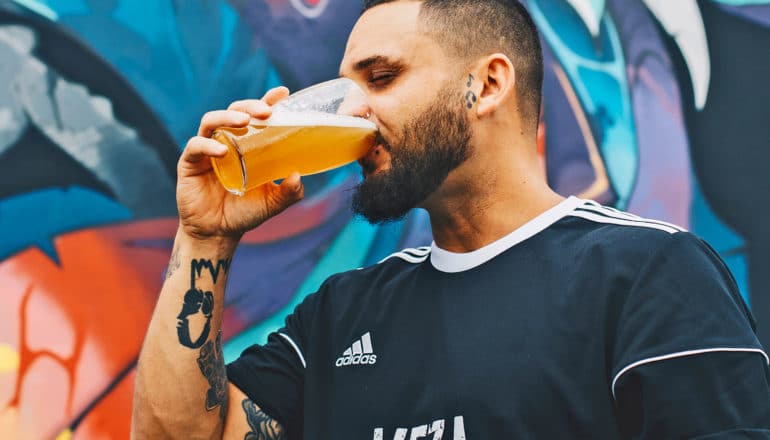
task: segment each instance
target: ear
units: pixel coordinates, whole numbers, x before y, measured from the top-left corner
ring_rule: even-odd
[[[478,93],[477,102],[475,103],[477,117],[482,118],[491,115],[499,108],[510,99],[515,89],[515,70],[509,58],[505,54],[496,53],[486,57],[479,62],[476,70],[477,75],[471,82],[471,86],[467,89],[472,93]],[[466,94],[466,97],[473,100],[473,96]]]

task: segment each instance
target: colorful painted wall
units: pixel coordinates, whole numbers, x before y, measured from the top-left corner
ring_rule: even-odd
[[[175,227],[174,174],[176,157],[206,110],[225,107],[231,100],[256,96],[280,83],[295,89],[335,76],[346,38],[360,10],[360,0],[0,0],[0,232],[0,438],[127,439],[135,361],[170,252]],[[528,6],[543,35],[546,65],[541,150],[549,181],[562,194],[578,194],[640,214],[681,224],[707,239],[727,261],[756,316],[763,341],[770,345],[770,138],[770,4],[756,0],[528,0]],[[347,207],[350,188],[359,176],[355,165],[340,170],[305,179],[307,200],[246,236],[233,262],[227,296],[225,355],[230,360],[247,344],[262,341],[290,309],[332,272],[374,263],[399,248],[431,242],[425,214],[417,211],[400,224],[374,227],[353,219]]]

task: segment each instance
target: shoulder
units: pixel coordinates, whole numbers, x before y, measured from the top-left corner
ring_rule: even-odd
[[[659,295],[691,293],[691,289],[677,289],[665,288],[662,283],[664,279],[677,285],[698,283],[703,278],[718,282],[733,291],[734,282],[727,268],[718,255],[700,238],[677,225],[658,220],[645,218],[587,201],[573,210],[556,226],[565,231],[561,236],[553,234],[560,241],[551,245],[559,254],[563,261],[567,261],[574,269],[575,276],[595,284],[602,280],[610,299],[622,305],[634,286],[647,285],[653,282],[661,288]]]
[[[682,227],[665,221],[643,217],[599,204],[593,201],[585,201],[565,216],[566,223],[577,232],[576,245],[589,251],[594,252],[599,251],[602,256],[624,260],[645,260],[653,256],[668,246],[679,244],[687,246],[700,246],[699,239]]]
[[[419,267],[430,258],[431,249],[429,246],[414,248],[406,248],[385,257],[377,263],[372,265],[338,273],[329,277],[324,283],[320,291],[336,291],[340,290],[347,291],[358,286],[367,287],[374,285],[381,285],[406,275]],[[366,290],[360,288],[355,291]]]
[[[664,237],[687,231],[683,228],[674,224],[660,220],[642,217],[628,212],[605,206],[593,201],[586,200],[569,213],[568,216],[581,219],[598,231],[608,233],[612,232],[624,234],[628,234],[632,237],[639,235],[649,238],[654,237]]]

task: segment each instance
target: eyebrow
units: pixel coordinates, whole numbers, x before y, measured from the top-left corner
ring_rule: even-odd
[[[354,64],[352,70],[356,73],[376,65],[386,66],[393,67],[400,67],[404,65],[400,60],[381,55],[374,55],[359,61]],[[343,72],[340,70],[340,76],[343,76]]]

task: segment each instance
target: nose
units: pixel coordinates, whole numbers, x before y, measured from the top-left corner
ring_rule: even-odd
[[[371,108],[367,101],[366,97],[363,91],[355,85],[352,85],[345,95],[340,104],[336,114],[358,117],[366,119],[370,118],[372,113]]]
[[[340,105],[337,111],[337,114],[358,117],[368,119],[371,117],[371,109],[368,104],[364,103],[358,103],[358,104],[350,102],[346,98]]]

